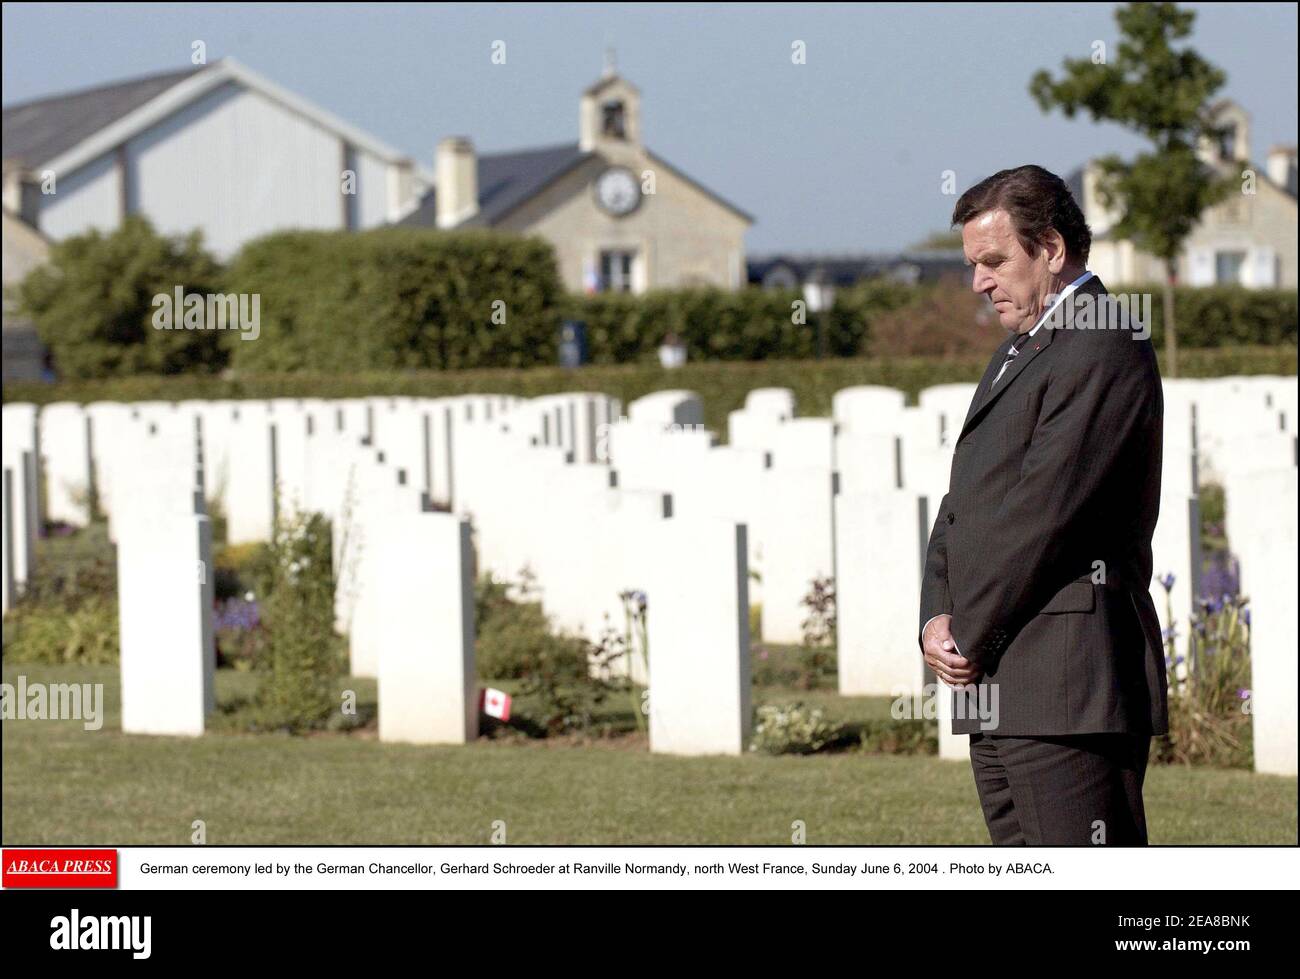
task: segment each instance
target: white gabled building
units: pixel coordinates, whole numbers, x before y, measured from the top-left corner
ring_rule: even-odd
[[[224,260],[253,238],[284,229],[364,229],[396,222],[412,211],[432,185],[432,176],[403,154],[228,58],[212,64],[23,103],[3,108],[4,208],[53,241],[91,229],[112,230],[128,215],[142,214],[163,234],[181,234],[200,229],[207,248]],[[353,193],[344,193],[345,173],[355,174]]]
[[[1177,264],[1178,281],[1192,286],[1241,285],[1251,288],[1297,288],[1297,155],[1295,146],[1275,146],[1269,151],[1264,168],[1252,162],[1249,114],[1237,103],[1224,99],[1211,108],[1216,124],[1225,131],[1222,143],[1203,142],[1198,150],[1204,162],[1241,183],[1242,191],[1207,209],[1185,242]],[[1164,263],[1113,232],[1119,213],[1104,203],[1099,192],[1100,167],[1093,160],[1066,179],[1094,234],[1089,265],[1107,284],[1129,285],[1164,281]]]

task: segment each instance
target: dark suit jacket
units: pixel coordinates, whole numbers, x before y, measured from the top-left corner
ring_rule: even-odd
[[[1151,540],[1159,508],[1164,399],[1153,349],[1124,319],[1121,329],[1039,328],[992,389],[1012,338],[1001,344],[980,382],[956,445],[948,492],[939,505],[929,542],[922,588],[920,625],[941,612],[952,615],[951,630],[961,654],[984,670],[977,691],[954,693],[954,732],[1041,736],[1110,732],[1167,733],[1166,673],[1161,633],[1149,589],[1152,571]],[[997,727],[983,726],[975,710],[980,704],[997,706]],[[1095,275],[1076,290],[1076,296],[1105,294]]]

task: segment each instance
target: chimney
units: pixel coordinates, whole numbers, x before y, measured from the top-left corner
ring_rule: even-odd
[[[477,163],[472,142],[467,137],[448,137],[438,143],[435,156],[436,202],[436,223],[439,228],[452,228],[478,213]]]
[[[1267,173],[1271,181],[1287,190],[1294,196],[1297,192],[1297,151],[1295,147],[1278,145],[1270,149],[1267,158]]]

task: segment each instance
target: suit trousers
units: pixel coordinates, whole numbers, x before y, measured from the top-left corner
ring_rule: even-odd
[[[970,755],[979,797],[993,845],[1146,845],[1148,841],[1142,792],[1152,735],[1109,733],[1035,738],[971,734]]]

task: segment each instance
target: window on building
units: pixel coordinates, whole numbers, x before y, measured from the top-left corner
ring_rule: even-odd
[[[1232,160],[1236,158],[1237,135],[1237,129],[1235,125],[1230,125],[1219,135],[1220,152],[1221,157],[1226,160]]]
[[[1217,210],[1218,224],[1225,225],[1241,225],[1244,220],[1241,196],[1234,195],[1223,202]],[[1207,220],[1215,216],[1215,211],[1211,210],[1206,216]]]
[[[603,104],[602,131],[605,136],[622,139],[626,137],[625,124],[625,107],[623,101],[611,101]]]
[[[1242,284],[1246,257],[1246,251],[1220,251],[1215,253],[1215,280],[1217,284]]]
[[[634,289],[632,276],[635,253],[631,251],[615,250],[602,251],[600,257],[601,285],[602,291],[619,292],[630,292]]]

